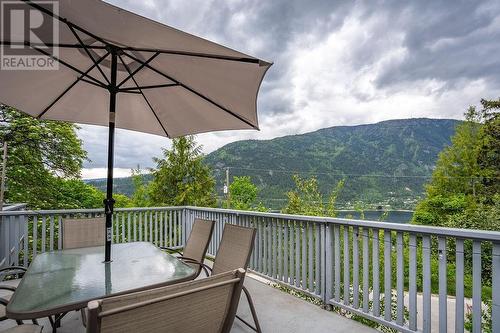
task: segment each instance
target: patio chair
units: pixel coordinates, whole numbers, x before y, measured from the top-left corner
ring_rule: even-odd
[[[226,224],[223,232],[221,241],[212,268],[202,263],[200,264],[207,270],[211,271],[212,275],[233,270],[240,267],[247,269],[251,254],[253,250],[254,242],[256,233],[256,229],[229,224]],[[261,329],[253,302],[250,294],[247,288],[243,286],[243,291],[247,299],[255,325],[255,327],[236,314],[236,317],[253,330],[260,333]]]
[[[21,279],[20,277],[26,272],[26,268],[19,266],[13,266],[0,269],[0,281],[4,281],[3,279],[9,275],[17,278],[9,280],[4,283],[0,284],[0,290],[8,291],[0,296],[0,321],[3,321],[9,319],[6,315],[6,307],[11,297],[15,291],[18,284],[20,283]],[[16,320],[17,324],[22,325],[22,321]],[[33,320],[33,324],[37,324],[37,320]]]
[[[88,247],[101,246],[105,244],[105,217],[96,217],[94,218],[83,218],[79,219],[69,218],[63,219],[62,224],[62,243],[63,249],[68,249]]]
[[[179,258],[189,265],[194,266],[198,269],[197,277],[200,273],[203,268],[208,276],[208,272],[204,266],[198,264],[199,262],[203,263],[211,238],[214,229],[215,221],[213,221],[202,219],[195,219],[190,235],[182,252],[180,250],[167,247],[161,247],[161,248],[172,252],[176,252],[180,254]]]
[[[87,333],[146,332],[178,332],[189,333],[202,332],[207,333],[230,332],[233,322],[240,296],[245,274],[245,270],[241,269],[212,276],[206,279],[195,280],[174,285],[92,301],[88,303],[88,312]]]

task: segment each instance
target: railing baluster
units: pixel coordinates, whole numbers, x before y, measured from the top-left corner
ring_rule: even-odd
[[[415,234],[411,233],[409,236],[409,329],[415,331],[417,330],[417,282],[416,278],[417,274],[417,243]]]
[[[295,248],[294,243],[295,245],[295,229],[294,222],[289,220],[290,244],[290,250],[289,254],[290,264],[290,273],[289,271],[290,279],[290,284],[293,285],[295,284],[295,276],[296,278],[295,271],[296,264],[295,259]]]
[[[314,255],[315,261],[314,259],[315,279],[315,285],[314,290],[315,294],[320,295],[321,291],[320,286],[320,266],[322,262],[322,256],[323,256],[320,252],[320,242],[321,238],[320,225],[318,224],[314,224],[314,228],[315,250]]]
[[[391,312],[392,294],[392,279],[391,275],[392,271],[392,238],[391,231],[386,229],[384,232],[384,304],[384,319],[387,321],[391,321],[392,316]]]
[[[289,260],[288,262],[289,246],[288,238],[289,234],[288,225],[288,220],[283,220],[283,241],[284,245],[283,250],[283,280],[285,283],[289,283],[289,275],[288,270]]]
[[[349,305],[350,301],[350,252],[349,245],[350,247],[349,234],[349,226],[343,226],[343,240],[344,244],[343,249],[344,276],[343,281],[343,300],[345,305]]]
[[[260,218],[256,218],[257,225],[258,229],[258,248],[257,267],[259,272],[263,272],[263,267],[264,247],[264,241],[263,243],[264,236],[264,232],[262,224],[262,219]]]
[[[121,213],[121,219],[122,217],[121,225],[121,229],[122,243],[125,243],[126,242],[125,237],[125,213]]]
[[[431,333],[431,269],[430,265],[431,249],[431,238],[427,235],[422,235],[422,254],[423,276],[423,332]]]
[[[500,243],[494,242],[492,252],[492,332],[500,332]]]
[[[62,217],[60,214],[58,217],[58,249],[62,249]]]
[[[139,212],[139,219],[138,223],[139,235],[139,241],[143,242],[141,241],[145,240],[143,238],[143,224],[142,222],[143,212]]]
[[[396,246],[397,256],[396,267],[397,273],[396,271],[397,297],[397,314],[396,319],[398,325],[402,326],[404,322],[404,268],[403,245],[404,247],[403,240],[403,234],[399,231],[396,236]]]
[[[359,227],[353,227],[352,239],[353,249],[353,305],[355,309],[359,309],[359,242],[358,244],[359,238]]]
[[[369,229],[364,226],[362,231],[363,255],[363,294],[363,312],[368,313],[369,309]]]
[[[137,219],[137,214],[135,211],[133,214],[132,212],[133,224],[133,238],[134,242],[138,240],[137,235]]]
[[[446,242],[446,238],[442,237],[438,237],[438,247],[439,269],[439,331],[443,333],[447,333],[447,265]]]
[[[158,245],[158,216],[157,211],[155,211],[154,218],[154,244],[157,245]]]
[[[127,217],[127,242],[131,242],[132,241],[131,238],[131,214],[132,213],[128,212]]]
[[[308,242],[307,240],[308,246],[307,245],[308,251],[308,289],[311,293],[314,292],[314,281],[313,260],[313,230],[313,226],[312,222],[307,223]]]
[[[301,288],[304,290],[308,289],[307,288],[307,247],[306,226],[306,222],[301,222],[301,241],[302,239],[301,246],[301,274],[302,272],[301,281]]]
[[[273,219],[271,219],[271,237],[272,243],[271,241],[272,250],[271,252],[272,254],[270,259],[272,263],[272,271],[271,276],[272,278],[276,278],[277,274],[277,227],[277,221]]]
[[[53,251],[54,249],[54,216],[52,215],[50,215],[49,234],[49,247],[50,251]]]
[[[379,254],[380,247],[379,236],[379,229],[372,229],[372,266],[373,294],[373,313],[375,317],[380,317],[380,282],[379,277],[380,279],[379,262],[380,259]]]
[[[168,221],[169,219],[168,241],[168,246],[170,247],[174,246],[173,240],[173,227],[172,214],[172,210],[171,210],[168,212],[169,216]],[[211,243],[212,249],[211,253],[214,254],[213,249],[213,240]]]
[[[333,276],[333,272],[334,262],[333,264],[334,256],[334,247],[333,240],[334,242],[333,232],[333,228],[331,224],[326,224],[325,227],[325,274],[323,274],[325,279],[324,298],[325,304],[333,298],[333,287],[334,283]]]
[[[278,277],[277,278],[282,281],[283,281],[283,256],[282,251],[283,253],[282,242],[282,228],[283,230],[282,222],[281,220],[277,220],[278,238],[278,258],[277,265],[278,265],[277,269],[278,273]]]
[[[24,227],[24,238],[23,247],[24,245],[23,252],[23,266],[28,268],[29,260],[29,216],[22,215],[22,220]]]
[[[273,245],[273,238],[274,240],[273,233],[273,222],[271,218],[268,218],[268,230],[267,228],[268,233],[268,237],[267,258],[267,265],[268,269],[267,274],[272,276],[273,272],[273,252],[275,247]]]
[[[44,214],[42,217],[42,242],[41,251],[42,253],[46,251],[46,217]]]
[[[151,210],[149,213],[148,223],[149,229],[149,242],[152,243],[153,243],[154,232],[153,231],[153,214]]]
[[[455,311],[455,332],[460,333],[464,333],[464,240],[456,238],[456,249],[455,253],[456,269],[455,287],[456,289],[455,294],[456,298]]]
[[[334,296],[336,302],[340,302],[340,294],[341,274],[340,263],[341,259],[340,246],[340,229],[339,225],[334,225]]]
[[[163,239],[164,241],[164,226],[163,213],[164,212],[160,211],[159,218],[159,229],[160,227],[159,234],[159,246],[161,247],[165,246],[162,244],[164,244]]]
[[[482,312],[482,306],[481,283],[482,285],[481,276],[481,242],[474,240],[473,243],[473,255],[472,253],[473,261],[473,284],[472,317],[472,333],[481,332]]]
[[[37,255],[37,251],[38,237],[37,238],[38,232],[38,216],[34,216],[33,221],[33,245],[32,243],[33,249],[33,258]]]
[[[298,221],[294,221],[295,227],[295,235],[296,239],[295,246],[295,255],[296,253],[295,265],[296,269],[295,274],[295,286],[298,287],[300,286],[300,278],[301,280],[300,273],[301,260],[300,257],[301,250],[300,241],[301,231],[301,227]]]

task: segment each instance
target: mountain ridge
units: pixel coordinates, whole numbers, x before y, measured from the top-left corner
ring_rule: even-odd
[[[459,120],[451,119],[411,118],[387,120],[372,124],[334,126],[305,133],[288,135],[271,139],[261,140],[254,139],[231,142],[206,155],[205,162],[213,168],[218,196],[223,197],[222,189],[225,178],[225,170],[229,167],[230,177],[248,175],[259,188],[260,192],[259,199],[267,206],[278,210],[286,201],[286,192],[294,187],[292,175],[297,173],[303,177],[316,176],[318,180],[320,191],[326,194],[341,180],[346,182],[339,199],[339,205],[344,208],[352,207],[360,203],[369,207],[382,206],[399,209],[412,209],[424,190],[424,185],[432,173],[438,154],[450,141]],[[130,195],[133,190],[130,178],[115,179],[117,192]],[[88,182],[100,188],[106,183],[101,180],[89,180]]]

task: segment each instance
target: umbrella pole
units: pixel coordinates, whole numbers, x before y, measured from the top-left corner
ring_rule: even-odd
[[[110,48],[111,58],[111,81],[108,89],[110,94],[109,113],[109,124],[108,147],[107,176],[107,182],[106,199],[104,200],[106,236],[105,251],[105,262],[110,262],[111,260],[112,224],[113,210],[114,206],[113,191],[113,178],[114,156],[114,144],[115,122],[116,100],[117,89],[116,85],[117,77],[117,49],[113,47]]]

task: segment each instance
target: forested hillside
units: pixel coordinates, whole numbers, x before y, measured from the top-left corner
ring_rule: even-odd
[[[229,168],[230,177],[248,175],[259,188],[259,198],[267,207],[280,208],[286,200],[284,194],[293,187],[292,175],[296,173],[304,177],[317,176],[320,190],[327,193],[343,178],[346,182],[338,200],[339,207],[353,207],[357,205],[368,207],[388,205],[392,208],[413,208],[424,191],[423,185],[428,181],[433,169],[439,152],[449,144],[458,121],[446,119],[405,119],[386,121],[374,124],[354,126],[337,126],[299,135],[293,135],[267,140],[245,140],[231,143],[207,155],[204,161],[211,166],[217,182],[216,186],[219,196],[223,195],[222,191],[226,169]],[[132,181],[126,177],[115,181],[116,191],[129,195],[133,192]],[[104,181],[94,180],[90,182],[99,187],[104,186]]]

